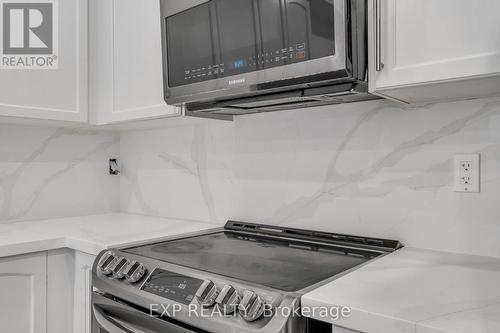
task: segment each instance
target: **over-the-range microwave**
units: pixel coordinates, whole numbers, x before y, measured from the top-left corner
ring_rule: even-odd
[[[183,106],[187,115],[228,119],[233,115],[357,101],[377,98],[367,93],[367,0],[160,0],[161,10],[165,100],[168,104]]]

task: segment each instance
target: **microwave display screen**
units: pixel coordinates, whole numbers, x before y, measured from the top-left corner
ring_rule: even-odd
[[[168,81],[170,87],[174,87],[281,66],[302,62],[334,55],[335,51],[334,16],[334,0],[213,0],[166,18]]]

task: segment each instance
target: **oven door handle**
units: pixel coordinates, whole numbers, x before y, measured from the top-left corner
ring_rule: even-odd
[[[126,323],[111,316],[105,314],[99,307],[93,306],[93,311],[96,322],[103,328],[110,333],[155,333],[149,330],[145,331],[144,329],[140,329],[136,327],[129,323]]]
[[[188,326],[190,325],[184,325],[175,323],[157,318],[127,305],[94,292],[92,295],[92,308],[95,325],[100,326],[110,333],[158,333],[162,332],[177,333],[184,333],[205,332]]]

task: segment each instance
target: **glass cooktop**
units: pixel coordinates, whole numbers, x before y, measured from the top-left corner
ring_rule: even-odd
[[[270,237],[250,235],[231,231],[214,233],[126,249],[125,252],[155,259],[220,275],[262,285],[289,292],[298,291],[327,279],[361,264],[377,256],[376,252],[350,251],[341,247],[329,246],[319,246],[304,242]]]

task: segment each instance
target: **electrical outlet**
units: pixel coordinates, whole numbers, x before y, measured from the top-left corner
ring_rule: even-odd
[[[455,156],[454,163],[455,171],[454,184],[454,188],[455,192],[459,192],[480,193],[480,154],[459,154]]]

